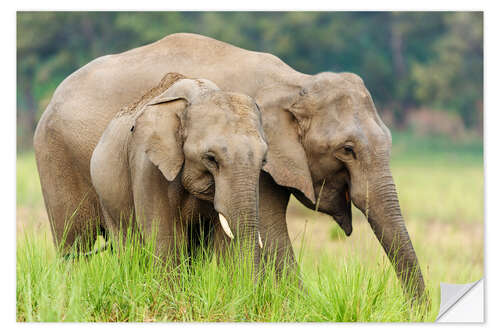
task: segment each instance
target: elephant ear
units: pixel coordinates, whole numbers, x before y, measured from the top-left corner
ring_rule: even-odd
[[[312,179],[307,161],[307,157],[304,149],[300,141],[300,129],[296,118],[290,110],[290,106],[294,103],[300,89],[294,88],[287,89],[271,89],[266,91],[262,91],[261,95],[256,97],[257,103],[260,107],[262,115],[262,120],[268,145],[267,162],[262,169],[270,174],[277,184],[299,190],[312,202],[316,202]]]
[[[188,104],[187,98],[176,96],[175,97],[162,95],[156,98],[146,105],[136,119],[135,126],[135,131],[144,145],[146,155],[153,164],[158,167],[167,180],[171,181],[175,179],[183,166],[184,161],[184,157],[182,145],[182,137],[180,132],[181,124],[180,116]]]

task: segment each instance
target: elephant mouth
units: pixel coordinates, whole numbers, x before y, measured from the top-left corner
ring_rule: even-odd
[[[317,194],[318,201],[314,203],[310,201],[299,191],[293,191],[294,195],[307,207],[314,210],[317,210],[330,216],[334,219],[348,237],[352,234],[352,198],[350,189],[351,185],[349,178],[346,178],[340,183],[331,182],[333,183],[331,187],[322,192],[322,194]],[[321,193],[319,189],[317,193]],[[321,201],[322,198],[326,200]]]
[[[352,218],[351,214],[344,214],[346,215],[338,216],[334,216],[334,220],[335,220],[346,235],[346,236],[350,236],[352,233]]]
[[[214,200],[215,192],[215,184],[212,182],[202,189],[201,190],[197,189],[192,189],[191,192],[194,196],[201,200],[208,201],[212,201]]]
[[[333,218],[338,224],[347,236],[350,236],[352,233],[352,208],[351,199],[348,187],[346,187],[345,190],[345,207],[343,207],[342,212],[342,213],[333,214]]]

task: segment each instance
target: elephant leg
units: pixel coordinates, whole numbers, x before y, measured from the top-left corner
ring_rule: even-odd
[[[93,246],[101,228],[101,211],[97,195],[91,184],[78,169],[65,150],[54,143],[43,145],[43,149],[35,146],[37,163],[44,200],[46,207],[53,237],[54,243],[62,255],[67,255],[75,245],[82,248],[84,252],[86,247]]]
[[[111,241],[112,250],[116,248],[119,251],[126,244],[127,240],[127,234],[129,230],[132,226],[128,223],[133,216],[134,215],[126,214],[127,216],[120,214],[118,215],[119,217],[115,219],[106,206],[101,203],[103,217],[105,222],[105,229],[106,231],[105,236],[106,242]]]
[[[141,234],[145,242],[154,242],[156,256],[169,265],[177,266],[182,258],[182,254],[187,252],[188,238],[187,231],[187,222],[178,209],[182,206],[182,187],[179,179],[171,183],[167,181],[158,168],[147,162],[146,167],[138,176],[138,178],[133,180],[133,197],[135,216],[135,223],[136,227]]]
[[[261,172],[260,182],[259,203],[260,224],[259,228],[263,246],[262,252],[264,262],[270,263],[274,263],[274,268],[277,275],[280,276],[284,273],[287,274],[297,274],[297,265],[288,232],[286,221],[286,210],[290,197],[290,193],[287,189],[276,184],[269,174]]]

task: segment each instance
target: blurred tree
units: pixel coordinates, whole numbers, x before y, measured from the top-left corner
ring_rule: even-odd
[[[17,101],[18,123],[18,146],[22,148],[31,146],[31,139],[38,120],[50,100],[52,94],[59,83],[72,72],[94,58],[114,50],[108,43],[115,35],[111,23],[116,13],[104,13],[80,12],[76,13],[54,12],[29,12],[17,14]]]
[[[152,42],[174,32],[191,32],[203,34],[243,48],[273,53],[297,70],[311,74],[323,71],[349,71],[359,74],[372,94],[377,107],[391,112],[397,124],[404,124],[409,108],[430,107],[460,115],[467,127],[478,126],[482,119],[483,65],[483,15],[479,12],[18,12],[17,17],[17,86],[18,148],[31,148],[32,137],[35,126],[58,84],[73,71],[99,56],[122,51]]]
[[[424,104],[459,114],[467,127],[478,126],[476,112],[482,112],[477,105],[482,105],[483,93],[483,13],[449,13],[442,18],[446,29],[431,45],[430,51],[436,55],[424,63],[414,63],[412,69],[412,76],[416,83],[415,98],[420,104]]]

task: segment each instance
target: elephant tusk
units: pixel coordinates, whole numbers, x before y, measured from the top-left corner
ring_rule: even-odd
[[[224,216],[220,213],[219,214],[219,220],[224,231],[229,238],[234,239],[234,237],[229,226],[228,222]]]
[[[263,247],[263,245],[261,237],[260,232],[258,232],[258,243],[260,248],[262,249]]]

